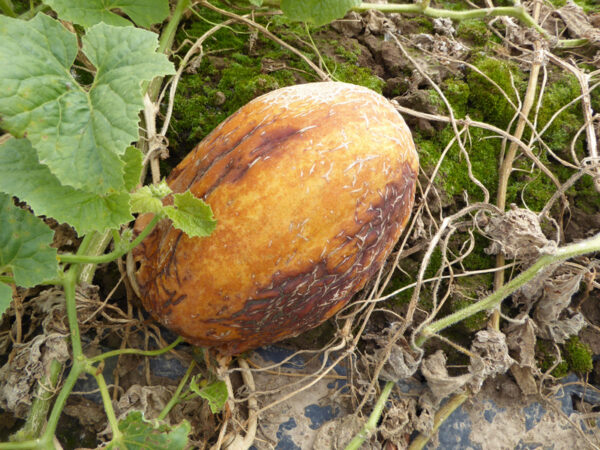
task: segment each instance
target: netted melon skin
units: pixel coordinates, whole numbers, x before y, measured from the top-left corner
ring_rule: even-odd
[[[216,230],[208,238],[190,238],[163,219],[133,254],[139,265],[136,277],[144,306],[157,320],[195,345],[213,347],[224,354],[235,354],[299,334],[318,325],[339,311],[383,265],[407,222],[413,205],[418,159],[410,132],[402,118],[384,97],[365,88],[343,83],[329,82],[299,85],[273,91],[250,102],[227,119],[209,135],[173,170],[167,181],[175,193],[188,190],[211,205],[218,222]],[[140,231],[151,218],[146,215],[137,219],[136,230]]]

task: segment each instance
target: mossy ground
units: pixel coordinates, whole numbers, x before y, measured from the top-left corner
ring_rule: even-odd
[[[246,26],[233,25],[219,31],[206,41],[204,56],[195,73],[183,75],[178,88],[169,139],[176,156],[174,164],[225,118],[253,98],[271,90],[301,82],[317,81],[311,69],[296,55],[259,34],[251,36]],[[483,20],[468,20],[455,24],[457,38],[471,49],[465,61],[475,68],[466,66],[444,77],[439,84],[457,119],[470,119],[488,123],[503,130],[514,131],[516,120],[515,109],[525,94],[529,74],[518,64],[503,56],[498,40]],[[485,193],[470,178],[466,169],[468,157],[474,176],[484,184],[493,203],[497,194],[499,160],[508,145],[491,132],[471,126],[463,137],[464,153],[455,142],[446,153],[433,185],[445,199],[446,212],[455,211],[467,202],[483,201]],[[381,93],[386,81],[375,74],[377,69],[359,65],[362,48],[356,41],[334,33],[327,27],[307,30],[303,25],[276,16],[269,19],[257,18],[275,34],[301,51],[335,79],[366,86]],[[539,212],[557,189],[551,180],[526,157],[517,157],[507,190],[507,201]],[[548,66],[548,78],[540,105],[529,117],[540,131],[557,111],[580,94],[577,79]],[[576,103],[559,114],[543,134],[544,142],[559,158],[570,159],[570,143],[583,120],[580,105]],[[454,135],[451,126],[436,126],[435,131],[412,129],[424,173],[431,174]],[[451,313],[475,301],[492,289],[492,274],[454,279],[452,293],[443,312]],[[600,210],[600,197],[594,194],[591,179],[585,177],[567,192],[572,205],[588,212]],[[223,20],[218,14],[202,9],[202,19],[195,18],[179,32],[177,39],[181,44],[186,38],[193,40]],[[465,270],[491,269],[495,263],[493,257],[484,253],[488,240],[476,233],[474,250],[462,263]],[[394,277],[385,292],[392,292],[413,281],[419,268],[421,253],[400,263],[407,276]],[[572,174],[538,143],[531,148],[542,162],[563,182]],[[446,331],[449,336],[468,336],[486,325],[486,313],[481,313]],[[431,18],[416,16],[408,19],[416,23],[415,32],[433,33]],[[412,289],[406,289],[386,303],[393,308],[401,308],[411,299]],[[429,88],[430,105],[441,114],[447,115],[446,107],[437,92]],[[435,277],[441,263],[441,254],[436,249],[426,272],[426,278]],[[432,308],[430,285],[424,285],[418,305],[426,311]],[[457,233],[448,250],[456,255],[469,237],[466,233]],[[436,2],[437,7],[462,10],[470,8],[464,1]],[[579,159],[586,155],[580,138],[574,147]],[[531,130],[526,128],[522,141],[531,141]],[[600,97],[594,93],[593,104],[600,108]],[[440,62],[428,60],[428,65],[435,68]],[[401,86],[408,88],[410,73],[406,73],[407,81]],[[509,6],[508,2],[496,2],[498,6]],[[401,96],[406,92],[397,90],[393,94]]]
[[[561,356],[562,361],[553,370],[551,374],[557,378],[561,378],[572,372],[583,374],[590,373],[593,369],[593,355],[589,346],[584,343],[577,336],[573,336],[560,346]],[[543,341],[538,341],[536,351],[539,366],[542,371],[546,371],[555,363],[556,358],[551,349],[552,347],[550,343]]]

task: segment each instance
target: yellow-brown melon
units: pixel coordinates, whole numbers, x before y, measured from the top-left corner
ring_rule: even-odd
[[[410,133],[402,118],[384,97],[363,87],[337,82],[298,85],[273,91],[250,102],[231,116],[202,141],[171,173],[167,181],[175,193],[188,190],[210,204],[218,222],[216,230],[208,238],[190,238],[163,220],[135,251],[135,258],[141,264],[136,276],[144,305],[157,320],[193,344],[214,347],[226,354],[235,354],[303,332],[318,325],[336,313],[381,267],[397,241],[408,219],[413,202],[418,159]],[[136,227],[139,231],[150,218],[139,217]]]

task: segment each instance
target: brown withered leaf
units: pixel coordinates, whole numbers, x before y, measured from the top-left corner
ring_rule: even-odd
[[[537,386],[534,376],[534,371],[536,370],[535,355],[535,347],[536,339],[534,322],[527,315],[522,323],[512,323],[508,325],[504,331],[507,337],[507,344],[516,362],[512,365],[510,370],[522,392],[526,395],[534,395],[537,391]],[[516,317],[517,321],[524,317]]]
[[[584,12],[583,8],[569,0],[566,5],[560,8],[556,11],[565,23],[570,33],[573,38],[581,38],[588,39],[591,44],[597,47],[600,47],[600,31],[591,24],[588,15]]]
[[[485,228],[485,231],[494,242],[484,251],[489,254],[494,254],[503,253],[507,259],[521,259],[527,261],[535,259],[542,254],[551,254],[556,248],[556,244],[554,241],[547,239],[543,233],[537,216],[534,212],[511,205],[511,209],[501,216],[495,216],[491,218]]]
[[[446,366],[446,356],[442,350],[439,350],[422,360],[421,371],[427,381],[428,386],[432,393],[435,399],[438,403],[449,395],[459,391],[469,382],[474,378],[472,373],[455,376],[449,376]]]
[[[562,344],[568,337],[578,333],[584,324],[584,317],[579,313],[570,313],[567,309],[574,294],[579,291],[581,281],[585,271],[573,269],[562,265],[550,276],[545,279],[541,298],[537,303],[533,316],[538,328],[538,335],[545,339],[550,339]]]
[[[472,378],[469,382],[471,389],[475,392],[479,391],[484,381],[489,377],[493,377],[506,372],[515,361],[509,355],[506,340],[506,336],[501,332],[493,330],[481,330],[476,335],[471,346],[471,351],[474,355],[471,359],[469,368]]]

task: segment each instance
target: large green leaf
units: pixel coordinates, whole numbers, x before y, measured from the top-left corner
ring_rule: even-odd
[[[0,274],[12,273],[16,284],[25,287],[32,287],[46,280],[56,278],[58,271],[58,265],[56,257],[56,249],[50,247],[53,237],[53,231],[39,219],[29,212],[15,206],[10,195],[0,194]]]
[[[125,164],[125,171],[124,175],[125,187],[126,191],[131,191],[140,183],[140,179],[143,166],[143,156],[140,150],[135,147],[128,147],[123,157]]]
[[[12,291],[11,287],[5,284],[0,283],[0,319],[2,318],[2,314],[8,309],[12,300]]]
[[[129,206],[129,194],[125,191],[101,195],[75,189],[69,186],[63,186],[49,170],[47,166],[40,164],[36,153],[27,139],[10,139],[0,147],[0,191],[14,195],[29,204],[36,214],[50,216],[61,222],[67,222],[76,229],[78,233],[84,234],[90,231],[102,231],[108,228],[114,228],[133,219]],[[132,164],[136,165],[135,156],[132,156]],[[127,171],[135,172],[136,167]]]
[[[321,26],[343,17],[352,7],[360,5],[361,0],[305,0],[301,1],[295,0],[281,0],[281,9],[290,19],[294,20],[310,22],[317,26]]]
[[[173,450],[182,450],[186,448],[191,427],[188,421],[184,421],[176,426],[169,426],[165,424],[152,424],[144,419],[142,412],[138,411],[131,411],[127,417],[119,422],[119,429],[122,434],[122,438],[118,441],[112,441],[107,448],[112,449],[121,449],[134,450],[143,449],[162,450],[166,449]]]
[[[153,33],[131,27],[115,27],[101,23],[92,27],[82,39],[84,52],[98,71],[90,87],[80,85],[70,71],[77,53],[76,37],[58,22],[43,14],[39,14],[29,22],[0,16],[0,113],[2,127],[17,137],[27,137],[38,153],[40,162],[48,166],[62,184],[100,194],[124,189],[124,163],[120,157],[131,142],[138,139],[138,113],[143,108],[141,83],[156,76],[173,73],[173,67],[164,54],[156,54],[157,36]]]
[[[148,28],[153,24],[163,21],[169,15],[169,7],[168,0],[45,0],[44,2],[57,12],[61,19],[67,20],[86,27],[90,27],[101,22],[115,26],[123,26],[132,25],[130,21],[112,11],[119,9],[126,14],[139,26]]]

